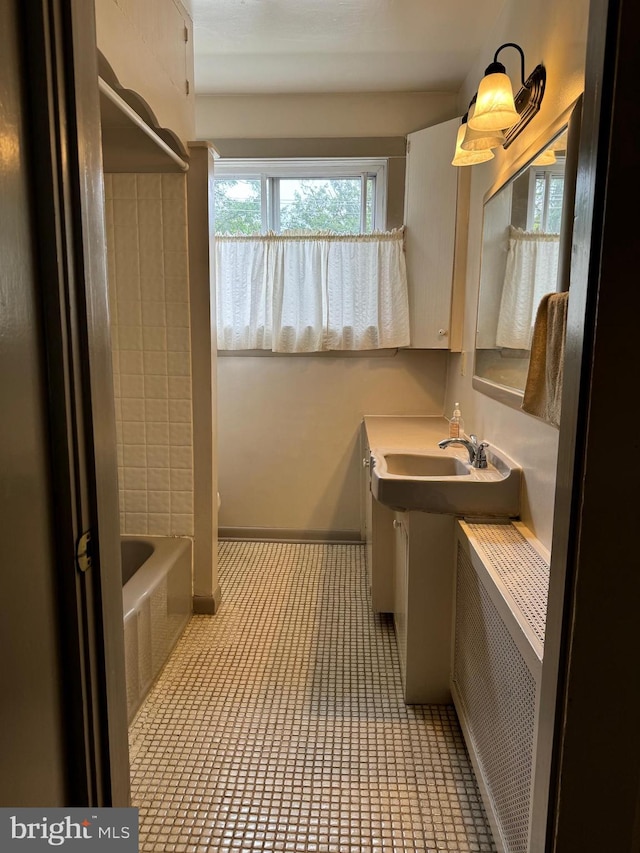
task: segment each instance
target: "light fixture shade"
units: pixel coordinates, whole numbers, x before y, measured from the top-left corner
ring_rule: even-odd
[[[473,103],[469,110],[464,137],[461,143],[461,148],[465,151],[482,151],[499,147],[504,143],[505,137],[502,130],[484,132],[473,130],[468,122],[472,119],[475,109],[475,103]]]
[[[508,129],[519,120],[519,114],[515,108],[513,92],[510,79],[506,73],[496,72],[487,74],[483,77],[479,85],[473,117],[469,117],[469,125],[472,130],[483,131],[492,131]]]
[[[452,161],[452,165],[457,166],[463,166],[472,165],[490,160],[494,157],[493,152],[489,149],[473,151],[466,151],[461,148],[461,144],[465,134],[466,127],[466,123],[462,123],[458,130],[454,157]]]
[[[538,166],[551,165],[557,162],[556,154],[552,147],[548,147],[532,161],[532,166]]]

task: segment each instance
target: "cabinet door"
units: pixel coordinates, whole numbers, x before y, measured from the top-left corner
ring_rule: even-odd
[[[407,634],[409,567],[409,535],[403,513],[398,513],[393,523],[395,534],[394,587],[394,623],[397,646],[401,669],[403,683],[406,687],[407,667]]]
[[[408,134],[405,198],[406,261],[409,292],[410,332],[410,348],[449,348],[456,217],[457,182],[459,169],[451,166],[460,119],[456,119]]]

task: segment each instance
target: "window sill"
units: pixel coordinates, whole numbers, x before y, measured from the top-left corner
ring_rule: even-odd
[[[313,352],[299,352],[287,353],[273,352],[269,350],[217,350],[217,356],[225,358],[236,357],[277,357],[288,357],[352,358],[391,358],[396,357],[401,350],[398,348],[391,348],[389,349],[363,350],[337,350]]]

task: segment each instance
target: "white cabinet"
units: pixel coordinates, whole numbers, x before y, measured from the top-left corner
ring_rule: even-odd
[[[449,348],[451,339],[452,291],[456,237],[456,211],[458,176],[460,169],[451,165],[460,118],[408,134],[404,217],[410,320],[410,348]]]
[[[366,547],[366,560],[371,606],[374,613],[392,612],[394,597],[393,586],[394,546],[393,525],[394,515],[393,511],[379,503],[371,494],[370,483],[370,449],[363,428],[363,485],[364,523]]]
[[[450,668],[454,567],[453,549],[454,535],[454,517],[420,512],[397,512],[394,521],[395,546],[394,589],[394,619],[396,639],[400,661],[405,703],[451,703],[450,682]]]

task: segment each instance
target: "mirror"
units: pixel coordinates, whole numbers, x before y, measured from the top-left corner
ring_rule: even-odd
[[[523,157],[525,164],[497,188],[488,193],[484,203],[481,267],[475,349],[473,387],[516,408],[521,407],[529,364],[531,336],[538,306],[545,293],[568,290],[568,280],[577,152],[577,116],[574,108],[555,124],[544,145],[535,146],[535,154]]]

